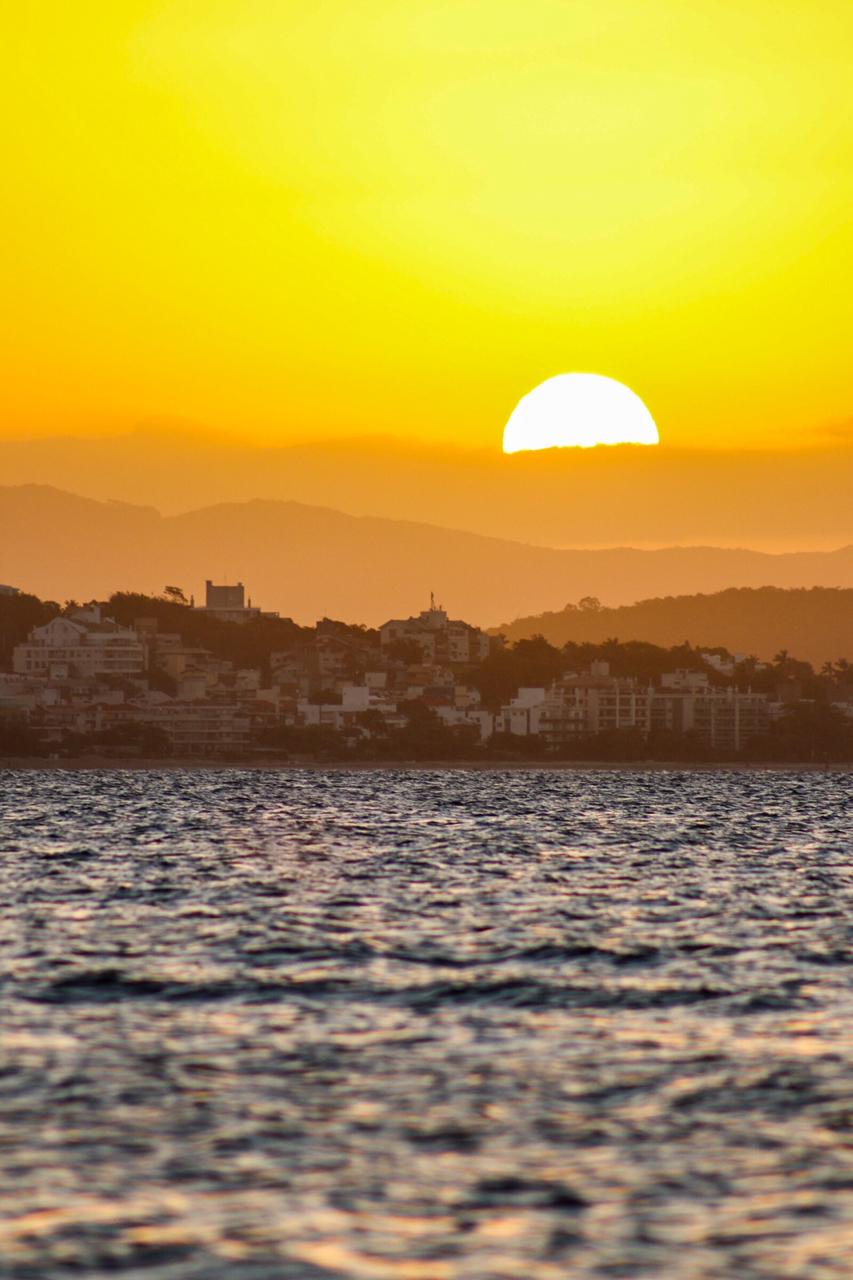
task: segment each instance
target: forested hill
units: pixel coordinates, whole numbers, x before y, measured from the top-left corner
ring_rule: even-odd
[[[712,594],[683,595],[643,600],[633,605],[614,608],[601,607],[594,599],[561,610],[522,618],[495,629],[512,641],[538,634],[559,647],[568,641],[641,640],[667,647],[686,642],[699,646],[721,645],[733,652],[753,654],[765,661],[784,649],[818,666],[841,657],[853,659],[853,589],[830,588],[794,589],[766,588],[732,588]]]

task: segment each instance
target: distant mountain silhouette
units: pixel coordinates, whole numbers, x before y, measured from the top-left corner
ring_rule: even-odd
[[[116,499],[155,506],[166,515],[218,503],[256,499],[291,500],[359,515],[411,520],[552,547],[635,545],[745,545],[774,550],[840,546],[853,540],[849,495],[853,489],[853,442],[801,451],[685,450],[628,446],[582,450],[566,449],[503,456],[497,451],[404,441],[388,437],[263,446],[171,428],[110,437],[0,441],[0,476],[5,484],[49,484],[100,500]]]
[[[0,581],[55,599],[104,597],[122,588],[158,593],[167,582],[199,594],[206,578],[243,580],[256,604],[308,624],[325,615],[370,625],[421,609],[433,589],[453,614],[485,626],[499,619],[525,618],[508,628],[513,635],[554,627],[563,637],[574,636],[573,625],[604,625],[603,634],[629,638],[621,620],[556,614],[549,619],[526,616],[592,595],[610,605],[627,604],[652,595],[715,591],[728,586],[853,586],[853,546],[835,552],[770,555],[756,552],[698,547],[660,550],[554,550],[411,522],[348,516],[332,510],[290,502],[265,501],[225,504],[164,518],[154,508],[92,501],[48,486],[0,487]],[[674,632],[642,634],[642,638],[670,644],[691,635],[678,616]],[[703,642],[729,643],[730,631],[718,632],[710,613],[707,630],[692,628]],[[824,652],[822,638],[806,645],[794,640],[787,646],[797,653]],[[731,640],[735,647],[756,648],[759,639]]]
[[[641,640],[668,647],[688,641],[695,646],[720,646],[767,660],[782,650],[817,665],[843,657],[853,661],[853,589],[783,589],[767,586],[760,588],[734,588],[708,595],[699,594],[643,600],[635,604],[616,608],[577,608],[520,619],[497,629],[513,641],[541,633],[553,645],[563,645],[568,641]]]

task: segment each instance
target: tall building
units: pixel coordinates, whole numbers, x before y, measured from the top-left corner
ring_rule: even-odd
[[[211,610],[219,610],[228,611],[243,610],[245,606],[245,586],[240,582],[233,585],[216,585],[210,580],[206,580],[206,609]]]
[[[263,611],[259,608],[252,606],[251,598],[246,602],[244,583],[240,582],[232,585],[222,584],[215,584],[210,580],[206,580],[205,606],[197,606],[197,610],[222,621],[241,623],[260,617],[271,618],[279,617],[277,613]]]

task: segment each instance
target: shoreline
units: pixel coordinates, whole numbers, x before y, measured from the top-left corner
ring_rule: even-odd
[[[843,762],[737,761],[723,762],[630,760],[624,761],[576,760],[530,760],[487,761],[479,760],[321,761],[302,759],[276,761],[262,760],[223,760],[207,758],[158,759],[86,756],[57,759],[30,757],[0,757],[0,772],[77,772],[100,771],[133,772],[259,771],[268,772],[387,772],[391,771],[522,772],[822,772],[853,773],[853,761]]]

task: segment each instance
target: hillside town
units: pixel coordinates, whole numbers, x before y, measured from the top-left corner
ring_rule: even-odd
[[[502,637],[450,616],[433,597],[422,612],[369,629],[326,619],[306,628],[252,605],[243,585],[206,582],[203,605],[171,586],[159,598],[117,593],[109,602],[51,606],[8,587],[0,589],[7,659],[0,674],[0,754],[97,754],[189,758],[461,758],[466,756],[596,758],[600,756],[736,759],[755,751],[772,756],[793,729],[800,753],[811,759],[843,755],[853,727],[853,678],[845,660],[820,675],[783,653],[772,662],[719,650],[664,650],[635,643],[553,647],[538,637],[506,646]],[[23,630],[26,617],[42,619]]]

